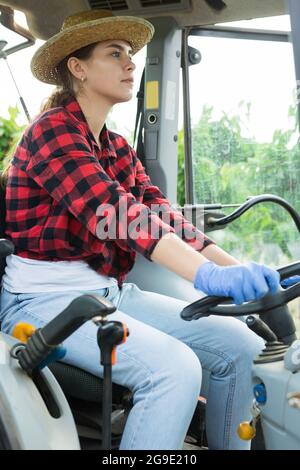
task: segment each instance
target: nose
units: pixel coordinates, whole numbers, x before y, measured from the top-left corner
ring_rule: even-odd
[[[133,60],[129,58],[131,57],[127,57],[126,65],[126,69],[130,71],[134,71],[136,69],[136,65],[134,64],[135,63],[131,61]]]

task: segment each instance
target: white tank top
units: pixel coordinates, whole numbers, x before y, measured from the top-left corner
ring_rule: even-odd
[[[11,254],[6,259],[6,264],[5,272],[2,279],[2,286],[8,291],[14,293],[29,293],[76,290],[85,290],[89,291],[113,286],[117,285],[117,279],[100,274],[93,270],[84,260],[68,261],[49,261],[30,259]]]

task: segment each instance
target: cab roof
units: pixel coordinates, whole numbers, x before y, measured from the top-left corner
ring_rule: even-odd
[[[49,0],[45,1],[21,0],[0,0],[0,4],[25,12],[30,33],[36,38],[46,40],[59,31],[65,17],[71,14],[88,9],[97,9],[102,8],[112,10],[115,15],[125,15],[140,16],[146,18],[161,16],[172,16],[180,27],[200,25],[202,26],[233,21],[280,15],[287,13],[287,0],[281,0],[157,0]]]

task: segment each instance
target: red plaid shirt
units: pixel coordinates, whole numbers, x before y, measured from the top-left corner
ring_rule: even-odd
[[[212,242],[184,219],[180,212],[172,210],[168,201],[156,186],[152,184],[134,150],[123,137],[103,127],[100,138],[101,142],[101,150],[97,144],[77,101],[70,98],[60,107],[51,109],[39,115],[26,130],[15,152],[9,172],[6,193],[6,234],[15,244],[15,254],[22,257],[52,261],[67,260],[84,260],[99,273],[117,278],[120,285],[132,267],[137,251],[149,259],[152,252],[161,237],[168,232],[182,233],[183,229],[190,236],[183,239],[199,251]],[[117,237],[104,240],[97,237],[97,225],[104,218],[96,212],[105,204],[110,204],[118,217],[118,210],[121,204],[127,204],[128,210],[126,214],[127,227],[141,214],[143,224],[138,236],[131,237],[129,229],[123,239]],[[163,205],[163,212],[170,215],[170,223],[163,222],[162,213],[150,209],[152,204]],[[151,226],[155,228],[158,235],[154,238],[145,228]],[[187,240],[192,235],[195,239]]]

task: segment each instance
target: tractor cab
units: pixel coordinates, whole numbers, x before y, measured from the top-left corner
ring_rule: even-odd
[[[299,273],[300,187],[298,183],[300,171],[298,81],[300,77],[300,6],[297,0],[272,0],[243,2],[239,0],[185,0],[135,1],[53,0],[46,2],[33,2],[29,0],[0,0],[0,60],[2,83],[0,130],[0,171],[5,168],[6,161],[26,126],[38,114],[42,101],[53,91],[53,86],[40,83],[30,73],[30,59],[42,42],[59,32],[65,17],[82,10],[104,8],[116,15],[129,15],[149,19],[155,27],[154,39],[133,58],[137,66],[134,100],[115,106],[106,125],[123,134],[134,147],[152,182],[159,187],[176,209],[201,230],[242,261],[254,260],[282,270],[282,279]],[[132,391],[116,384],[109,388],[109,382],[64,362],[62,358],[52,362],[37,375],[33,373],[37,345],[29,343],[29,359],[23,362],[23,371],[17,363],[16,340],[0,332],[0,351],[4,359],[0,364],[0,449],[102,449],[109,419],[110,437],[103,447],[117,450],[132,402]],[[221,299],[206,303],[190,283],[164,268],[139,256],[127,279],[143,289],[168,295],[189,302],[191,306],[184,319],[201,321],[201,313],[239,316],[242,322],[250,315],[261,314],[259,321],[249,319],[247,324],[265,339],[268,349],[262,359],[253,364],[254,409],[253,420],[255,426],[260,415],[262,427],[253,441],[253,448],[282,449],[300,449],[299,406],[300,370],[295,341],[300,330],[299,285],[286,288],[285,295],[256,306],[257,310],[225,306]],[[186,438],[185,447],[198,450],[207,447],[205,435],[205,404],[208,392],[210,372],[204,369],[201,397]],[[113,307],[104,299],[84,299],[69,308],[73,316],[78,314],[84,322],[98,317],[99,332]],[[5,269],[5,258],[14,252],[5,239],[5,185],[1,186],[0,198],[0,235],[1,277]],[[60,328],[67,328],[65,314],[45,331],[53,341]],[[272,308],[282,312],[282,323],[261,325]],[[13,404],[19,393],[28,404],[18,413]],[[89,318],[79,315],[79,308],[91,312]],[[112,403],[107,412],[103,404],[106,399]],[[289,334],[281,334],[288,323]],[[35,344],[43,344],[42,335]],[[51,353],[42,347],[44,356]]]

